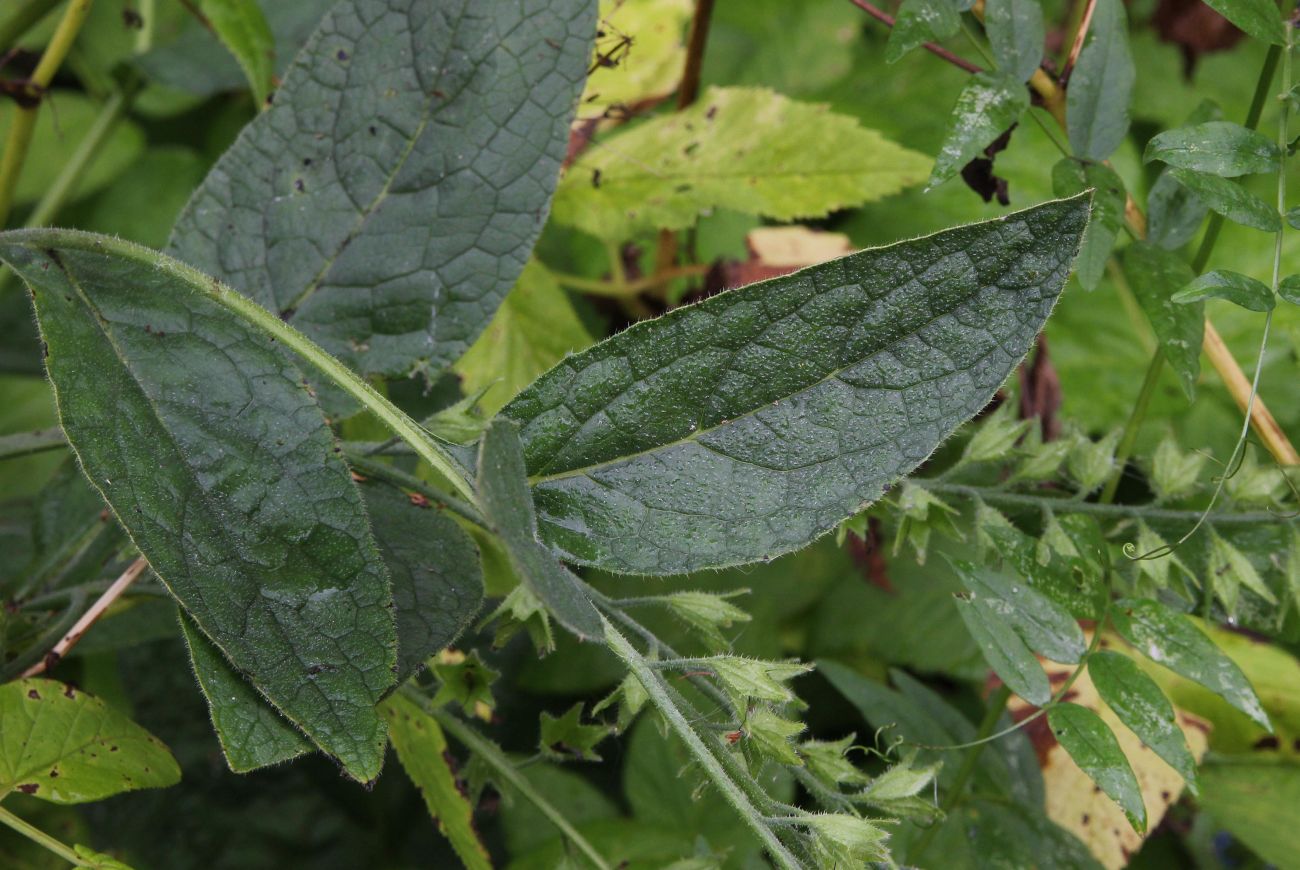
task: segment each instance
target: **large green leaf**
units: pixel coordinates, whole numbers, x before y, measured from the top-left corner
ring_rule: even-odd
[[[389,730],[394,748],[402,765],[423,796],[427,809],[467,870],[480,870],[493,867],[489,856],[473,824],[473,805],[460,784],[452,767],[447,742],[437,721],[417,703],[399,693],[384,701],[382,709],[389,724]]]
[[[286,75],[272,107],[253,122],[209,174],[176,225],[171,252],[279,313],[353,368],[365,374],[399,375],[449,365],[474,341],[517,278],[546,217],[595,30],[595,4],[578,0],[496,2],[488,14],[471,0],[430,4],[424,0],[346,0],[333,8]]]
[[[1021,81],[1027,81],[1043,62],[1045,31],[1042,7],[1038,0],[988,0],[985,5],[985,27],[992,50],[1000,71]]]
[[[260,105],[270,92],[275,48],[274,37],[258,3],[254,0],[199,0],[198,6],[210,27],[236,59],[248,80],[255,98]]]
[[[1112,617],[1116,630],[1142,654],[1159,664],[1211,690],[1266,729],[1272,727],[1252,686],[1235,663],[1230,659],[1186,617],[1151,599],[1121,599],[1116,602],[1112,610]]]
[[[1276,5],[1268,0],[1205,0],[1208,5],[1242,30],[1263,41],[1279,45],[1284,44],[1286,38],[1281,16]]]
[[[656,228],[678,229],[692,225],[702,211],[722,208],[784,220],[815,217],[890,195],[922,180],[928,167],[925,157],[894,144],[850,117],[829,112],[826,106],[795,101],[763,88],[710,88],[691,109],[656,118],[590,147],[568,170],[554,200],[554,219],[604,239],[619,240]]]
[[[1229,220],[1267,232],[1277,232],[1281,226],[1281,219],[1275,207],[1239,184],[1219,176],[1172,166],[1166,172],[1191,192],[1208,207]]]
[[[1163,759],[1183,777],[1194,795],[1197,791],[1196,766],[1185,737],[1178,724],[1173,706],[1158,685],[1129,657],[1110,651],[1099,651],[1088,659],[1088,672],[1100,696],[1120,720],[1148,747]]]
[[[1169,165],[1227,177],[1275,171],[1280,163],[1280,150],[1276,144],[1261,133],[1238,124],[1221,121],[1211,121],[1160,133],[1148,142],[1144,154],[1144,162],[1159,160]]]
[[[231,291],[205,281],[168,258],[135,246],[73,231],[14,232],[0,237],[0,255],[29,283],[48,352],[47,368],[58,395],[62,425],[84,468],[155,570],[205,633],[270,701],[359,779],[372,779],[382,766],[385,730],[374,706],[395,680],[396,642],[389,577],[373,541],[362,503],[321,411],[298,369],[278,346],[224,306],[220,298]]]
[[[1172,301],[1173,294],[1192,281],[1195,275],[1187,261],[1172,251],[1148,242],[1136,242],[1123,251],[1122,266],[1130,287],[1149,320],[1166,359],[1172,366],[1189,401],[1195,399],[1204,328],[1204,306],[1199,304],[1180,304]],[[1162,178],[1172,178],[1166,174]]]
[[[1098,161],[1107,159],[1120,145],[1127,133],[1130,120],[1130,107],[1136,72],[1128,40],[1126,12],[1122,0],[1098,0],[1084,46],[1067,87],[1068,137],[1075,156]]]
[[[1085,637],[1077,622],[1067,610],[1022,580],[1013,580],[1001,573],[960,560],[951,561],[968,590],[1013,627],[1030,648],[1052,661],[1064,663],[1078,663],[1088,646]]]
[[[1052,692],[1046,673],[1036,657],[1006,618],[983,597],[973,596],[969,598],[958,598],[958,609],[967,627],[979,646],[993,672],[1015,693],[1035,706],[1042,706],[1051,699]]]
[[[53,680],[34,678],[13,681],[0,687],[0,798],[15,791],[56,803],[72,804],[98,800],[126,791],[143,788],[158,788],[173,785],[180,780],[180,770],[170,752],[158,739],[101,700]]]
[[[1049,709],[1047,717],[1053,735],[1079,767],[1109,796],[1122,808],[1135,830],[1142,834],[1146,828],[1146,809],[1137,779],[1114,735],[1102,719],[1088,708],[1072,703],[1061,703]]]
[[[581,639],[594,639],[602,636],[602,619],[572,573],[547,551],[537,537],[537,519],[528,485],[518,431],[513,421],[498,418],[489,425],[482,439],[478,464],[477,493],[486,517],[500,536],[517,575],[545,605],[552,616]]]
[[[1086,197],[1045,204],[1007,217],[857,254],[704,300],[643,323],[561,363],[518,396],[502,413],[519,423],[543,538],[567,559],[627,573],[660,574],[756,561],[801,547],[878,497],[885,485],[910,471],[962,422],[980,409],[1024,354],[1048,315],[1068,273],[1089,213]]]

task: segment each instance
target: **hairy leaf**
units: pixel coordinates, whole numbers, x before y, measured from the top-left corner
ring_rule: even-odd
[[[480,449],[477,490],[486,517],[500,536],[516,573],[523,582],[545,605],[552,616],[581,639],[594,639],[603,636],[602,618],[579,585],[577,578],[548,552],[538,539],[538,523],[526,475],[523,455],[517,427],[510,420],[498,418],[490,424],[483,437]]]
[[[467,0],[433,4],[416,0],[346,0],[333,8],[287,73],[272,107],[253,122],[212,170],[175,226],[170,251],[282,315],[360,373],[395,375],[448,366],[470,346],[517,278],[541,229],[567,142],[568,125],[584,78],[594,27],[595,3],[561,0],[542,5],[516,0],[485,6]]]
[[[989,41],[1000,71],[1020,81],[1027,81],[1039,67],[1043,59],[1045,32],[1042,8],[1038,0],[988,0],[985,5],[984,22]]]
[[[1002,574],[961,560],[951,560],[952,564],[964,584],[976,598],[984,603],[1016,631],[1030,648],[1052,661],[1074,663],[1079,662],[1087,647],[1087,642],[1077,622],[1067,610],[1023,581],[1013,580]]]
[[[209,26],[236,59],[248,80],[255,98],[259,104],[265,101],[270,90],[275,48],[274,39],[269,26],[256,0],[200,0],[198,7]]]
[[[1266,284],[1249,276],[1227,270],[1215,270],[1197,277],[1172,296],[1172,301],[1181,304],[1200,302],[1212,298],[1223,299],[1246,309],[1261,312],[1271,311],[1277,305],[1274,293]]]
[[[16,680],[0,687],[0,798],[15,791],[57,804],[72,804],[94,801],[134,789],[167,787],[179,781],[181,772],[170,752],[158,739],[101,700],[51,679],[32,678]]]
[[[178,263],[134,245],[67,231],[30,231],[0,236],[0,253],[33,290],[64,430],[87,473],[158,574],[204,632],[270,701],[359,779],[372,779],[382,764],[385,732],[373,705],[394,682],[396,640],[389,578],[374,543],[358,493],[318,406],[303,383],[302,374],[273,342],[223,306],[218,297],[230,290],[208,283]]]
[[[690,109],[656,118],[590,147],[567,171],[554,201],[554,219],[604,239],[621,240],[657,228],[677,229],[691,226],[702,211],[723,208],[783,220],[824,216],[830,212],[888,196],[922,180],[928,165],[923,156],[894,144],[850,117],[833,113],[822,105],[795,101],[761,88],[710,88]]]
[[[522,389],[569,353],[585,348],[594,341],[566,294],[546,267],[534,260],[529,263],[485,330],[453,367],[462,378],[462,389],[469,395],[485,391],[477,404],[485,414],[494,414]]]
[[[1081,197],[1042,205],[1004,218],[853,255],[676,309],[658,320],[643,322],[556,366],[501,412],[519,423],[543,538],[566,559],[629,573],[659,574],[755,561],[802,547],[878,497],[884,485],[913,469],[953,430],[982,406],[1024,354],[1050,311],[1066,277],[1087,220],[1088,201]]]
[[[1123,809],[1134,829],[1140,833],[1146,830],[1146,810],[1138,782],[1114,735],[1096,713],[1077,704],[1061,703],[1048,710],[1047,719],[1053,735],[1080,768],[1108,795]]]
[[[311,742],[262,698],[252,684],[230,665],[221,651],[194,624],[192,619],[182,611],[180,621],[199,686],[207,700],[212,723],[228,765],[235,773],[244,773],[268,766],[283,763],[314,750]]]
[[[1086,231],[1076,266],[1077,279],[1085,289],[1094,289],[1101,280],[1112,250],[1125,222],[1126,190],[1123,182],[1115,171],[1105,164],[1065,158],[1056,164],[1052,171],[1053,191],[1057,196],[1070,196],[1089,189],[1094,190],[1093,215]]]
[[[382,704],[381,709],[388,722],[391,740],[400,762],[423,796],[427,809],[467,870],[490,870],[492,864],[488,853],[473,825],[473,805],[452,767],[447,742],[437,721],[417,703],[397,693]]]
[[[1097,0],[1085,44],[1072,73],[1067,90],[1068,139],[1075,156],[1098,161],[1107,159],[1120,145],[1128,131],[1133,88],[1136,74],[1127,34],[1127,18],[1122,0]]]
[[[1002,613],[981,597],[965,598],[958,596],[958,609],[965,623],[995,674],[1015,693],[1036,706],[1042,706],[1051,699],[1052,693],[1047,677],[1036,657]]]
[[[1144,162],[1158,160],[1172,166],[1228,177],[1275,171],[1280,163],[1280,152],[1277,145],[1261,133],[1238,124],[1221,121],[1212,121],[1197,125],[1170,130],[1157,135],[1148,142],[1144,154]]]
[[[1278,8],[1268,0],[1205,0],[1209,6],[1242,30],[1260,40],[1277,45],[1282,45],[1285,41],[1285,34]]]
[[[1171,167],[1167,172],[1212,210],[1235,222],[1268,232],[1276,232],[1281,226],[1281,220],[1277,210],[1262,199],[1233,181],[1193,170]]]
[[[1112,617],[1116,630],[1141,653],[1157,663],[1211,690],[1266,729],[1272,728],[1255,692],[1239,668],[1185,616],[1154,600],[1146,599],[1120,599],[1112,608]]]
[[[1136,242],[1124,250],[1121,260],[1125,276],[1136,298],[1146,314],[1166,359],[1172,366],[1189,401],[1195,400],[1204,330],[1204,306],[1196,304],[1177,304],[1171,297],[1195,278],[1194,272],[1184,258],[1165,248],[1146,242]]]
[[[932,188],[955,176],[963,167],[1018,121],[1029,105],[1028,93],[1023,83],[1011,75],[980,73],[971,77],[959,95],[949,119],[944,141],[929,178],[927,189]]]
[[[1088,673],[1100,696],[1125,726],[1182,776],[1195,795],[1197,789],[1196,765],[1171,703],[1157,684],[1126,656],[1111,651],[1099,651],[1088,659]]]

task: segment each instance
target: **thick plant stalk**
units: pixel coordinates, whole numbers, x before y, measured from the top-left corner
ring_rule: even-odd
[[[32,105],[19,105],[14,112],[3,156],[0,160],[0,228],[6,224],[13,204],[13,198],[30,143],[43,94],[71,48],[90,11],[93,0],[71,0],[67,9],[28,83],[30,95],[36,102]]]
[[[144,557],[138,557],[81,617],[42,659],[30,667],[21,676],[25,678],[35,676],[44,672],[50,667],[57,664],[103,614],[136,580],[148,565]]]

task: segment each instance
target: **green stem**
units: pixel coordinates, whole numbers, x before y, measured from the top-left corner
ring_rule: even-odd
[[[0,460],[19,458],[55,450],[68,448],[67,442],[61,428],[53,428],[0,436]]]
[[[703,742],[700,736],[682,714],[668,694],[668,689],[658,674],[626,639],[610,623],[606,622],[606,640],[608,645],[628,667],[640,682],[664,719],[694,757],[709,779],[760,840],[777,865],[788,870],[801,870],[800,862],[776,836],[766,823],[763,816],[740,788],[725,771],[719,761]]]
[[[29,91],[37,101],[35,105],[15,107],[4,153],[0,161],[0,228],[6,224],[13,205],[13,199],[30,144],[41,99],[74,42],[89,13],[93,0],[71,0],[29,81]]]
[[[0,25],[0,50],[7,50],[15,46],[21,37],[59,4],[60,0],[24,0]]]
[[[157,0],[138,0],[138,13],[142,22],[141,28],[137,34],[134,50],[137,55],[146,53],[152,49],[154,37],[156,32],[156,24]]]
[[[350,449],[345,441],[344,449],[348,464],[358,472],[385,480],[400,487],[410,490],[426,497],[437,507],[449,510],[475,526],[486,531],[491,531],[482,516],[473,506],[437,489],[419,478],[391,465]]]
[[[77,867],[87,867],[92,866],[89,862],[81,858],[70,848],[55,838],[35,827],[6,809],[0,806],[0,822]]]
[[[610,865],[603,857],[544,796],[540,794],[496,745],[458,718],[444,710],[430,707],[427,698],[412,686],[406,685],[400,691],[416,702],[438,722],[441,727],[493,769],[500,778],[536,807],[544,816],[600,870],[611,870]]]
[[[1164,366],[1165,358],[1162,350],[1158,347],[1153,354],[1136,401],[1125,426],[1114,457],[1115,467],[1100,497],[1100,501],[1107,504],[1112,502],[1122,478],[1127,461],[1132,454],[1145,417]]]
[[[975,771],[986,743],[979,742],[968,748],[956,776],[941,805],[941,810],[946,814],[956,805]],[[981,742],[990,736],[1011,695],[1010,690],[1004,683],[990,697],[984,716],[978,728],[976,739]],[[935,823],[927,830],[909,851],[907,863],[919,866],[921,857],[932,843],[940,828],[939,824]]]
[[[167,274],[237,315],[270,337],[292,350],[368,409],[395,434],[411,446],[418,456],[443,475],[464,498],[476,506],[475,494],[463,468],[442,446],[413,419],[308,337],[254,301],[188,265],[139,245],[124,240],[71,230],[24,229],[3,234],[9,242],[39,248],[78,250],[99,254],[109,254],[136,262]]]

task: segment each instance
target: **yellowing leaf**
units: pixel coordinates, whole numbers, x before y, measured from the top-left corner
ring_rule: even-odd
[[[687,111],[660,116],[594,144],[572,165],[560,185],[553,206],[554,220],[606,239],[625,239],[639,232],[659,228],[678,229],[690,226],[702,212],[722,208],[783,220],[820,216],[892,194],[925,179],[930,161],[887,140],[875,131],[861,127],[855,119],[830,112],[824,105],[794,101],[769,90],[756,88],[711,88]]]
[[[569,353],[585,348],[594,342],[565,293],[548,270],[536,261],[530,261],[484,332],[453,367],[462,378],[462,390],[471,395],[485,390],[478,404],[484,415],[494,414],[523,388]]]
[[[579,120],[599,119],[609,114],[618,114],[645,101],[664,97],[675,90],[680,79],[685,59],[684,33],[695,5],[689,0],[603,0],[600,4],[600,34],[596,42],[592,67],[578,112]]]

